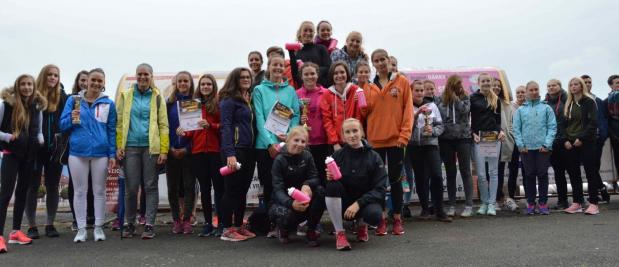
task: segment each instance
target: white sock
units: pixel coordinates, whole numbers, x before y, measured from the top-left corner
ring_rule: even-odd
[[[327,208],[329,215],[334,227],[336,232],[339,232],[344,231],[343,224],[342,213],[342,209],[341,198],[329,197],[325,197],[326,208]]]

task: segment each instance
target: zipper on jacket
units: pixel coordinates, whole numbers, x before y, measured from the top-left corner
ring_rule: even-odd
[[[234,145],[236,146],[238,144],[238,140],[239,136],[238,137],[239,131],[238,126],[236,126],[235,129],[234,138],[235,140]]]

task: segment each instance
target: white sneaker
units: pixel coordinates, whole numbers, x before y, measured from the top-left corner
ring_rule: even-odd
[[[96,226],[94,230],[94,240],[95,242],[100,241],[104,241],[106,238],[105,234],[101,226]]]
[[[87,238],[87,232],[86,228],[83,228],[79,229],[74,239],[74,242],[77,243],[81,242],[85,242]]]
[[[460,213],[460,217],[462,217],[467,218],[472,216],[473,212],[473,207],[469,206],[465,206],[465,207],[461,214]]]
[[[446,212],[446,215],[450,217],[454,217],[455,215],[455,207],[453,206],[449,206],[449,207]]]
[[[518,208],[518,206],[515,200],[511,198],[506,198],[504,205],[508,210],[512,211],[516,211]]]

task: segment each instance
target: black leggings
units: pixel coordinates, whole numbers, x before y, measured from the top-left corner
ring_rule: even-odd
[[[191,172],[191,159],[190,155],[185,155],[185,157],[181,159],[177,159],[173,157],[168,158],[166,165],[166,175],[168,194],[168,198],[173,219],[178,220],[189,221],[191,217],[194,205],[195,193],[195,177]],[[182,192],[184,203],[184,211],[183,218],[180,218],[180,207],[179,198]]]
[[[306,220],[308,221],[307,224],[308,230],[315,230],[320,221],[325,208],[325,204],[324,200],[325,196],[324,187],[319,186],[312,189],[312,198],[309,206],[304,212],[300,212],[279,203],[274,203],[269,210],[269,215],[271,222],[275,222],[276,226],[280,229],[289,230],[295,229],[298,224]]]
[[[392,205],[394,214],[401,214],[402,210],[402,206],[403,192],[402,184],[400,180],[400,176],[403,164],[404,152],[402,148],[394,147],[388,147],[386,148],[375,148],[375,150],[380,156],[383,161],[387,163],[387,168],[389,179]]]
[[[221,202],[224,192],[224,181],[218,170],[222,167],[220,154],[216,152],[214,153],[198,153],[192,155],[192,166],[193,174],[197,177],[200,187],[200,191],[202,207],[206,224],[212,224],[212,213],[213,209],[211,197],[211,184],[214,190],[214,201],[217,215],[221,217]]]
[[[599,200],[598,195],[598,185],[597,178],[595,174],[595,153],[596,149],[595,142],[587,141],[583,141],[582,147],[574,147],[570,150],[566,150],[567,166],[567,170],[569,174],[573,192],[573,202],[575,203],[584,204],[583,190],[583,186],[580,167],[581,163],[584,165],[586,177],[588,182],[588,186],[589,202],[592,204],[597,204]]]
[[[263,189],[263,194],[264,202],[267,206],[267,209],[271,204],[271,195],[273,190],[272,185],[272,176],[271,171],[273,163],[273,158],[271,158],[267,149],[255,149],[256,157],[256,161],[258,172],[258,178]]]
[[[568,153],[565,148],[563,143],[559,141],[554,143],[552,152],[550,158],[550,162],[554,172],[554,180],[555,180],[558,198],[558,203],[562,203],[564,204],[568,203],[567,194],[567,183],[566,174],[567,158],[566,154]],[[580,173],[580,170],[577,172]]]
[[[44,170],[45,174],[46,202],[47,218],[46,225],[53,225],[58,207],[59,197],[59,182],[63,166],[61,164],[51,161],[51,151],[45,148],[41,148],[38,152],[33,182],[30,185],[27,196],[25,214],[31,227],[36,227],[36,215],[38,191],[41,181],[41,177]]]
[[[520,164],[520,153],[518,147],[514,146],[514,148],[510,162],[506,162],[500,161],[498,167],[498,181],[497,196],[497,200],[501,200],[504,199],[503,185],[504,183],[505,170],[506,164],[509,170],[508,179],[508,193],[509,197],[513,199],[515,195],[517,184],[518,169],[520,169],[524,177],[524,170],[523,165]],[[524,184],[524,178],[523,181],[523,185],[526,187]],[[489,177],[488,173],[486,177]]]
[[[222,198],[221,223],[225,229],[233,225],[232,220],[234,216],[234,226],[238,227],[242,226],[244,214],[246,206],[246,201],[247,193],[252,181],[256,165],[255,158],[256,151],[251,148],[236,148],[235,151],[237,162],[241,163],[241,169],[223,178],[224,182],[224,193]],[[222,156],[222,162],[227,162],[227,158]]]
[[[328,197],[341,198],[342,208],[342,215],[350,205],[351,205],[358,199],[348,195],[342,183],[338,181],[331,180],[326,182],[325,196]],[[382,212],[384,204],[384,200],[383,203],[369,203],[364,206],[360,207],[360,209],[357,213],[355,219],[362,218],[364,222],[368,224],[373,226],[377,226],[382,219]]]
[[[8,153],[3,156],[1,167],[0,175],[0,236],[3,236],[4,229],[9,202],[15,190],[15,196],[13,214],[13,230],[20,230],[21,225],[26,202],[27,192],[30,184],[33,180],[34,167],[34,162],[16,158],[13,154],[8,154]]]
[[[89,174],[88,181],[87,204],[87,218],[88,224],[94,224],[94,197],[92,185],[92,177],[90,172]],[[73,220],[76,224],[76,219],[75,214],[73,198],[74,198],[74,190],[72,180],[72,175],[70,169],[67,164],[67,166],[69,177],[68,194],[70,207],[72,215]]]
[[[413,146],[409,145],[407,148],[407,153],[410,157],[415,177],[416,187],[422,209],[429,210],[429,198],[428,193],[430,190],[432,202],[436,212],[442,212],[443,188],[441,166],[441,160],[438,146]]]
[[[316,168],[322,185],[324,186],[326,181],[326,175],[325,168],[326,170],[325,160],[327,156],[333,155],[333,146],[326,144],[320,145],[310,145],[309,148],[315,163]]]

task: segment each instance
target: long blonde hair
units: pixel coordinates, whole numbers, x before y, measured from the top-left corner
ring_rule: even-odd
[[[52,64],[48,64],[42,68],[36,80],[35,85],[35,89],[39,91],[43,97],[47,99],[47,105],[46,112],[55,112],[59,108],[60,96],[60,89],[61,91],[60,82],[60,69],[56,65]],[[47,83],[47,76],[50,69],[53,68],[58,69],[58,83],[52,88],[48,88]]]
[[[583,79],[579,77],[575,77],[571,79],[570,80],[568,84],[567,97],[567,98],[564,109],[564,114],[567,118],[571,118],[570,110],[575,101],[575,97],[569,89],[570,83],[571,85],[572,81],[576,81],[580,84],[583,97],[587,97],[595,101],[595,98],[588,91],[586,87],[586,85]]]
[[[489,107],[491,107],[494,112],[496,112],[498,105],[498,96],[493,92],[492,88],[490,88],[487,94],[484,95]],[[492,76],[491,76],[487,73],[481,73],[478,77],[478,83],[479,85],[482,76],[488,76],[492,83],[494,80]],[[482,91],[480,85],[480,92]]]
[[[30,122],[31,116],[29,107],[33,104],[36,92],[35,78],[28,74],[22,74],[15,80],[13,88],[15,100],[13,104],[13,110],[11,116],[11,125],[13,132],[13,134],[16,138],[19,137],[24,128],[27,132]],[[31,79],[33,83],[34,89],[32,95],[26,98],[23,97],[20,92],[20,84],[23,79]]]
[[[303,28],[307,25],[309,25],[312,30],[314,30],[314,26],[313,22],[309,21],[303,21],[300,25],[297,31],[296,36],[297,41],[301,42],[301,37]],[[312,36],[312,41],[316,33],[317,32],[314,32],[314,36]],[[268,53],[267,56],[268,58]]]

